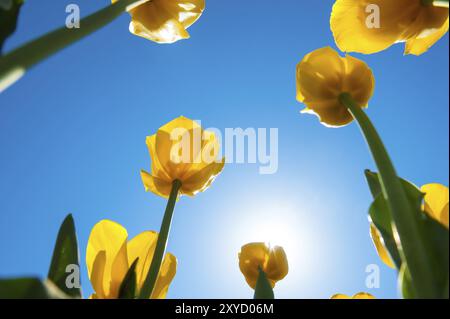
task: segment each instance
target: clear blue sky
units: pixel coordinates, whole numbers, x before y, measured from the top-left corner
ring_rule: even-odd
[[[88,236],[93,225],[103,218],[115,220],[127,228],[131,237],[146,229],[158,230],[166,201],[145,191],[138,171],[151,165],[144,139],[159,127],[179,115],[201,120],[204,126],[221,128],[279,128],[279,169],[276,175],[259,175],[255,164],[228,164],[210,189],[194,198],[182,198],[177,205],[168,250],[178,257],[180,267],[168,293],[171,298],[249,298],[253,295],[238,269],[237,256],[240,246],[248,242],[270,240],[285,247],[290,261],[290,274],[276,286],[275,294],[281,298],[327,298],[337,292],[351,294],[366,290],[378,297],[397,298],[396,274],[379,261],[369,236],[367,212],[371,199],[363,174],[365,168],[375,168],[356,124],[340,129],[326,129],[312,116],[298,113],[304,107],[295,101],[295,66],[304,55],[317,48],[334,44],[328,21],[333,1],[310,1],[284,0],[281,6],[273,1],[209,1],[204,15],[189,30],[192,38],[172,45],[159,45],[131,35],[128,31],[129,16],[125,14],[108,26],[44,62],[0,96],[0,276],[46,275],[59,224],[69,211],[75,218],[82,259],[83,289],[86,296],[92,292],[85,266],[84,257]],[[419,185],[433,181],[448,185],[449,165],[448,34],[422,57],[402,56],[403,46],[399,45],[379,54],[361,57],[374,69],[376,88],[368,113],[381,134],[401,175]],[[83,16],[107,5],[109,0],[29,0],[24,6],[16,34],[6,43],[7,50],[65,23],[67,3],[79,3]],[[365,268],[369,264],[380,264],[381,288],[367,290]]]

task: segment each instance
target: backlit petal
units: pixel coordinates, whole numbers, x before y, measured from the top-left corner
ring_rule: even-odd
[[[269,256],[269,249],[265,243],[252,243],[242,246],[241,250],[238,256],[239,258],[239,266],[241,271],[250,287],[255,288],[256,284],[259,274],[259,267],[265,269]]]
[[[111,277],[113,268],[113,264],[120,250],[127,239],[127,230],[117,223],[107,220],[102,220],[94,226],[89,237],[86,253],[86,260],[89,276],[91,279],[94,262],[99,252],[104,251],[105,253],[105,263],[103,279],[104,294],[109,296],[110,292]]]
[[[387,266],[391,268],[395,268],[395,266],[391,258],[389,253],[385,247],[383,239],[380,234],[376,226],[371,223],[370,226],[370,233],[373,243],[380,258]]]
[[[421,192],[425,193],[424,202],[425,202],[424,209],[431,217],[435,219],[448,228],[449,226],[449,216],[448,212],[449,196],[449,188],[441,184],[433,183],[435,184],[428,184],[421,187]]]
[[[158,275],[154,290],[151,297],[153,299],[164,299],[166,296],[170,285],[172,281],[175,276],[177,268],[177,260],[175,256],[169,253],[168,252],[165,256]]]

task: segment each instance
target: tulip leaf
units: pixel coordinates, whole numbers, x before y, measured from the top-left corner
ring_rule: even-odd
[[[50,281],[42,281],[37,278],[31,278],[25,277],[23,278],[0,279],[0,299],[64,299],[69,297],[62,292]]]
[[[274,294],[271,283],[269,281],[264,271],[260,268],[259,269],[259,275],[256,284],[255,288],[254,299],[274,299]]]
[[[71,297],[80,298],[81,296],[81,290],[79,286],[79,257],[77,239],[75,231],[74,219],[70,213],[64,220],[60,227],[52,257],[50,268],[48,273],[48,277],[58,288]]]
[[[0,53],[2,52],[2,48],[4,43],[7,38],[15,32],[17,24],[17,21],[20,9],[23,3],[23,0],[0,0]]]
[[[449,268],[449,232],[447,228],[432,218],[422,210],[422,206],[424,195],[416,186],[405,180],[400,179],[406,194],[414,213],[411,217],[417,219],[418,223],[418,233],[426,249],[428,257],[427,260],[420,260],[414,256],[408,260],[414,260],[417,266],[426,263],[433,269],[434,278],[433,279],[434,290],[433,295],[437,298],[446,298],[448,294]],[[392,228],[393,223],[390,210],[381,192],[381,186],[378,178],[378,174],[366,171],[366,177],[372,193],[376,198],[370,209],[369,213],[372,220],[383,238],[386,247],[400,272],[399,276],[402,284],[402,293],[406,296],[417,297],[421,297],[421,287],[417,287],[413,288],[414,283],[418,285],[410,275],[409,270],[401,265],[400,251],[400,247],[397,247]]]
[[[408,267],[404,264],[401,269],[399,273],[399,286],[401,290],[402,297],[405,299],[417,299],[417,296],[414,291],[412,280]]]
[[[119,293],[119,299],[135,299],[136,297],[137,280],[136,273],[136,268],[139,258],[136,258],[127,272],[120,286]]]

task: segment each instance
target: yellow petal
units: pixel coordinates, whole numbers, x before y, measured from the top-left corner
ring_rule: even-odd
[[[353,299],[349,296],[344,294],[336,294],[330,297],[332,298],[329,299]]]
[[[170,176],[172,180],[177,179],[182,181],[187,171],[188,172],[199,152],[201,152],[201,140],[203,132],[201,128],[196,122],[185,117],[182,116],[175,119],[163,126],[157,131],[156,138],[156,155],[160,163],[164,169]]]
[[[420,55],[424,53],[448,32],[449,26],[449,19],[447,18],[446,22],[438,29],[433,32],[429,35],[422,38],[412,38],[406,42],[405,53],[406,54]]]
[[[217,175],[221,172],[223,168],[225,163],[225,159],[222,159],[222,161],[218,163],[214,163],[210,164],[201,170],[197,172],[192,175],[187,179],[182,182],[182,190],[181,188],[182,193],[188,195],[192,196],[207,189],[214,180]]]
[[[198,19],[204,10],[205,4],[205,0],[174,0],[170,1],[162,0],[153,0],[144,3],[130,10],[132,20],[130,24],[130,32],[137,35],[158,43],[172,43],[182,39],[190,38],[186,29]]]
[[[128,252],[128,263],[131,265],[138,257],[139,259],[138,263],[136,266],[136,275],[137,283],[140,290],[144,282],[146,276],[150,267],[157,241],[158,233],[153,231],[145,231],[136,236],[128,242],[127,250]]]
[[[278,281],[282,280],[288,273],[289,267],[288,269],[288,264],[287,257],[283,248],[278,246],[275,246],[270,249],[270,252],[267,264],[265,270],[268,279],[272,281],[274,284]]]
[[[375,225],[372,222],[370,225],[370,234],[375,247],[378,254],[380,258],[387,266],[391,268],[395,268],[395,266],[391,258],[389,253],[385,247],[383,239]]]
[[[372,295],[368,293],[364,292],[361,292],[356,294],[351,298],[354,299],[374,299],[376,298]]]
[[[146,138],[146,143],[148,148],[152,163],[151,166],[151,173],[158,178],[164,180],[171,182],[171,178],[159,161],[158,157],[156,155],[156,134],[153,135]]]
[[[89,237],[86,253],[86,260],[89,277],[92,278],[92,273],[95,259],[101,250],[105,252],[105,262],[103,280],[104,294],[109,297],[110,291],[110,286],[112,278],[113,263],[122,247],[127,240],[127,231],[120,224],[107,220],[102,220],[94,226]]]
[[[367,54],[375,53],[384,50],[400,40],[405,29],[416,16],[420,5],[419,1],[403,0],[337,0],[333,7],[330,22],[331,29],[336,43],[340,50],[344,52],[355,52]],[[372,15],[371,6],[378,6],[380,15],[380,23],[378,28],[371,21]]]
[[[151,175],[145,171],[141,170],[141,177],[146,191],[148,191],[152,192],[157,195],[166,198],[168,198],[170,194],[172,186],[172,183],[170,183],[155,177]]]
[[[127,242],[124,242],[118,252],[113,262],[111,270],[111,278],[109,298],[118,298],[121,284],[129,268],[128,264],[127,249]]]
[[[448,16],[448,9],[435,7],[430,5],[423,5],[420,0],[337,0],[333,7],[330,24],[336,44],[343,52],[355,52],[367,54],[375,53],[386,49],[395,43],[409,41],[405,53],[422,54],[445,33],[443,26]],[[440,34],[430,35],[438,29]]]
[[[162,264],[158,276],[151,298],[154,299],[163,299],[167,296],[168,289],[172,281],[175,276],[177,268],[177,260],[175,256],[169,253],[168,252],[165,256]]]
[[[336,294],[331,297],[331,299],[374,299],[376,298],[372,295],[368,293],[362,292],[356,294],[351,297],[347,295],[343,294]]]
[[[449,199],[449,188],[441,184],[433,183],[435,184],[428,184],[421,187],[421,191],[425,193],[424,202],[425,202],[424,209],[427,214],[448,228],[449,226],[449,213],[448,209]]]
[[[104,271],[106,262],[106,255],[105,251],[100,251],[95,258],[92,267],[89,277],[90,277],[91,284],[95,292],[95,294],[91,296],[96,299],[102,299],[106,298],[105,296],[103,284]]]
[[[269,249],[265,243],[251,243],[246,245],[242,246],[241,250],[238,256],[239,258],[239,266],[241,271],[250,287],[255,288],[256,284],[259,274],[259,266],[264,270],[267,264],[269,256]]]
[[[371,70],[364,62],[350,56],[342,57],[334,50],[329,47],[325,47],[314,51],[305,56],[297,66],[297,100],[306,104],[306,109],[301,113],[309,113],[317,115],[322,123],[326,125],[335,127],[345,125],[351,122],[353,118],[349,111],[339,102],[339,96],[343,93],[349,93],[360,107],[366,107],[373,93],[374,89],[375,81]]]

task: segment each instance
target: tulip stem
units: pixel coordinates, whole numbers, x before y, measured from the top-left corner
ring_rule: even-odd
[[[179,191],[182,185],[180,180],[174,180],[172,184],[172,188],[169,197],[165,212],[158,237],[155,250],[151,264],[143,285],[141,290],[139,294],[139,299],[146,299],[150,298],[154,289],[160,269],[165,253],[166,248],[170,229],[174,211],[175,204],[178,197]]]
[[[272,286],[269,281],[266,274],[262,269],[260,265],[258,268],[259,275],[258,273],[258,278],[256,283],[254,295],[254,299],[275,299],[273,290]]]
[[[419,223],[419,216],[412,206],[400,181],[390,158],[377,131],[366,114],[362,109],[353,99],[351,95],[347,93],[342,93],[339,98],[340,102],[347,108],[358,123],[369,147],[379,172],[381,186],[383,195],[387,202],[391,212],[393,220],[393,231],[397,230],[401,245],[403,256],[403,260],[409,268],[415,289],[422,297],[434,297],[434,290],[435,290],[433,269],[430,266],[428,261],[430,260],[426,246],[426,240],[422,235]]]
[[[80,21],[80,28],[74,28],[70,29],[65,26],[50,32],[40,38],[33,40],[1,57],[0,58],[0,93],[21,78],[27,70],[43,60],[75,42],[89,35],[97,30],[113,21],[129,7],[134,4],[143,0],[118,0],[118,1],[88,16]]]

